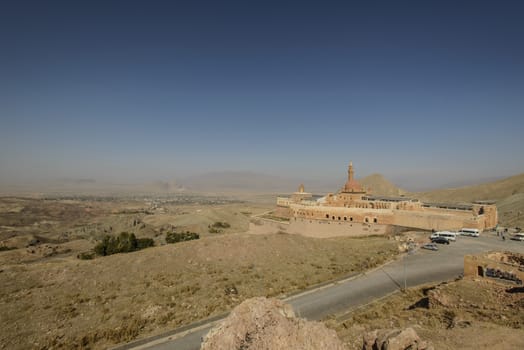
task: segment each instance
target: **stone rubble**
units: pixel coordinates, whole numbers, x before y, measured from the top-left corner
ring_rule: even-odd
[[[384,329],[368,332],[363,335],[363,350],[434,350],[433,345],[426,341],[421,340],[417,333],[413,328],[409,327],[404,329]]]

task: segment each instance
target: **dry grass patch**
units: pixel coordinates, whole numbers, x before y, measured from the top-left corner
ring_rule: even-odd
[[[315,239],[292,235],[262,235],[232,234],[153,248],[128,254],[118,254],[92,260],[79,260],[73,257],[45,262],[5,265],[0,274],[0,304],[1,310],[0,343],[11,349],[50,348],[100,348],[170,329],[226,311],[248,298],[256,296],[274,296],[299,290],[314,284],[361,271],[381,263],[395,256],[398,247],[394,241],[379,237],[353,239],[349,238]]]

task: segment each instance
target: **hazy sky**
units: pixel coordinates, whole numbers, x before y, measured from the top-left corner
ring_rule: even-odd
[[[4,1],[0,6],[0,181],[4,183],[29,182],[39,178],[93,178],[101,181],[134,182],[178,178],[208,171],[246,170],[290,177],[329,179],[344,176],[348,162],[352,159],[359,177],[376,171],[399,183],[438,183],[524,173],[524,1],[439,1],[332,1],[236,1]]]

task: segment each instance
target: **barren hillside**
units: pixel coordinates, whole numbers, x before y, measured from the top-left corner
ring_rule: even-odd
[[[499,215],[499,220],[503,225],[513,227],[524,227],[524,193],[517,193],[497,202],[497,204]]]
[[[274,296],[304,289],[311,285],[368,269],[394,257],[398,251],[397,242],[382,237],[359,238],[337,238],[321,240],[294,235],[279,234],[267,235],[229,234],[210,236],[203,239],[151,248],[129,254],[117,254],[92,260],[81,260],[65,253],[24,263],[21,255],[35,255],[25,248],[0,252],[0,309],[0,344],[9,349],[68,349],[77,348],[104,349],[113,344],[164,331],[223,312],[245,299],[257,296]],[[71,243],[59,247],[72,248]]]
[[[431,341],[437,349],[522,349],[524,345],[523,329],[524,319],[524,296],[521,289],[503,283],[481,280],[464,279],[435,285],[411,288],[405,293],[399,293],[374,302],[364,308],[350,311],[327,321],[327,325],[335,330],[350,350],[362,350],[362,334],[369,330],[413,327],[422,338]]]
[[[403,194],[406,192],[392,183],[388,180],[381,174],[376,173],[365,177],[358,181],[367,189],[367,191],[373,195],[394,196],[398,196]]]
[[[425,192],[418,192],[410,194],[412,196],[426,201],[445,202],[471,202],[477,200],[493,200],[500,201],[518,193],[524,193],[524,173],[497,181],[471,186],[456,188],[442,189]]]
[[[505,226],[518,226],[522,227],[524,224],[524,173],[501,180],[477,185],[458,188],[443,189],[426,192],[411,193],[410,196],[426,201],[437,202],[470,202],[478,200],[495,200],[499,211],[499,222]]]

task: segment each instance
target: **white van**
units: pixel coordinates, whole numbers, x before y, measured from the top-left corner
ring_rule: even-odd
[[[524,241],[524,233],[517,233],[509,239],[512,239],[510,240],[520,241]]]
[[[447,239],[449,241],[456,241],[456,233],[448,231],[437,231],[430,236],[430,240],[431,239],[438,237],[443,237]]]
[[[477,229],[469,228],[463,228],[457,233],[463,236],[479,237],[480,233],[481,232]]]

